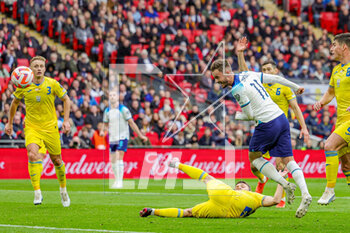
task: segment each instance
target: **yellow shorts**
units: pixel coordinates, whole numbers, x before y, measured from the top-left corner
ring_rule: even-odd
[[[209,201],[196,205],[192,210],[192,216],[199,218],[220,218],[227,217],[229,212],[228,203],[230,203],[232,197],[235,191],[231,187],[220,181],[215,179],[207,182],[207,190],[209,198]]]
[[[337,126],[333,133],[335,133],[341,137],[348,143],[348,147],[342,148],[338,153],[339,158],[345,154],[350,153],[350,149],[349,145],[350,141],[350,121],[347,121],[341,124],[342,125]]]
[[[61,145],[59,132],[56,128],[56,130],[46,131],[35,129],[29,127],[25,127],[24,131],[25,133],[25,137],[26,147],[30,144],[35,143],[33,144],[37,144],[40,147],[39,152],[45,154],[47,149],[50,155],[60,155],[61,153]]]

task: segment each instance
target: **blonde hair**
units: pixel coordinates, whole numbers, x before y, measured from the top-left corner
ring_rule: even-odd
[[[39,60],[43,61],[45,63],[46,62],[46,58],[45,58],[41,56],[37,56],[33,57],[30,61],[30,66],[34,61]]]

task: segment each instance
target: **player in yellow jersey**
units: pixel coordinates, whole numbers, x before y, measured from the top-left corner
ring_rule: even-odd
[[[331,77],[328,90],[319,101],[314,104],[314,109],[317,111],[332,101],[335,96],[337,103],[337,120],[335,130],[327,139],[325,145],[326,167],[326,175],[327,183],[326,188],[322,196],[318,201],[318,204],[326,205],[334,201],[335,197],[334,187],[335,187],[338,172],[339,162],[339,157],[342,164],[342,170],[346,177],[348,185],[350,185],[350,149],[349,145],[350,141],[350,33],[343,33],[335,36],[330,51],[332,60],[335,60],[341,63],[334,67]]]
[[[288,111],[290,106],[301,126],[300,134],[300,138],[304,137],[304,141],[307,142],[310,137],[303,115],[301,110],[296,99],[294,92],[288,87],[282,85],[278,83],[273,84],[263,84],[263,85],[272,99],[279,107],[283,111],[288,119]],[[237,44],[237,52],[239,67],[240,71],[249,71],[248,67],[246,64],[243,53],[247,46],[247,39],[244,37],[239,40]],[[251,166],[252,173],[259,179],[258,184],[256,188],[256,192],[262,193],[267,180],[265,176],[252,165]],[[266,60],[262,65],[262,73],[278,75],[279,71],[277,68],[276,63],[272,60]],[[286,166],[282,163],[282,159],[280,157],[276,157],[276,168],[279,170],[284,170]],[[285,206],[285,193],[284,192],[281,202],[275,207],[284,208]],[[265,158],[270,158],[268,151],[267,153],[262,156]]]
[[[5,132],[10,135],[13,130],[13,119],[18,106],[23,98],[26,106],[25,130],[25,140],[28,156],[28,168],[30,177],[34,190],[34,205],[42,204],[42,196],[40,188],[40,179],[43,168],[42,163],[42,154],[48,150],[51,159],[55,167],[56,173],[60,186],[60,190],[61,200],[64,207],[70,206],[70,200],[67,192],[66,185],[65,165],[61,157],[61,144],[54,101],[56,96],[62,100],[64,105],[64,121],[61,129],[65,132],[70,132],[69,116],[70,108],[70,100],[65,89],[54,79],[44,76],[46,58],[39,56],[31,58],[30,67],[33,71],[34,75],[33,83],[27,88],[17,88],[13,94],[15,97],[11,104],[8,123],[5,127]]]
[[[274,197],[270,196],[265,196],[259,193],[251,192],[250,186],[245,181],[239,181],[236,185],[234,189],[200,169],[180,163],[178,159],[176,158],[169,163],[170,168],[171,167],[177,168],[193,178],[202,181],[206,184],[209,200],[199,204],[191,208],[184,209],[174,208],[160,209],[144,208],[140,213],[140,217],[146,217],[152,215],[167,217],[186,217],[209,218],[241,218],[246,217],[255,212],[259,207],[268,207],[276,205],[280,202],[284,188],[278,184]],[[286,173],[286,172],[280,173],[283,177]]]

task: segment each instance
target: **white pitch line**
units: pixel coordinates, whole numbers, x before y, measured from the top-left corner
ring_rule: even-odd
[[[146,192],[122,192],[102,191],[68,191],[68,193],[74,193],[93,194],[113,194],[124,195],[122,194],[129,195],[152,195],[171,196],[209,196],[206,194],[198,194],[174,193],[169,193],[163,192],[165,193]],[[1,190],[0,188],[0,192],[32,192],[34,191],[26,190]],[[350,197],[337,197],[336,195],[336,199],[350,199]],[[44,193],[47,192],[59,192],[57,191],[43,191]],[[311,196],[314,198],[320,198],[320,196]],[[301,198],[301,196],[294,196],[297,198]]]
[[[98,229],[88,229],[70,228],[58,228],[54,227],[36,226],[17,225],[14,225],[0,224],[0,227],[17,228],[23,228],[36,229],[55,230],[72,231],[76,231],[95,232],[102,232],[121,233],[153,233],[151,232],[143,232],[125,231],[106,230]]]

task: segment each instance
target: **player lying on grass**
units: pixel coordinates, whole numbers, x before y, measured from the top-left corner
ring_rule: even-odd
[[[168,164],[171,167],[177,168],[185,173],[194,179],[197,179],[205,183],[208,194],[209,200],[199,204],[191,208],[184,209],[174,208],[161,209],[145,208],[140,212],[140,217],[146,217],[150,215],[153,215],[165,217],[186,217],[209,218],[239,218],[246,217],[255,212],[259,207],[268,207],[276,205],[281,201],[283,191],[283,187],[279,183],[274,196],[265,196],[259,193],[251,192],[251,188],[246,182],[242,181],[237,182],[234,190],[228,185],[210,175],[201,169],[180,163],[178,159],[176,158]],[[284,176],[286,172],[280,174]]]

